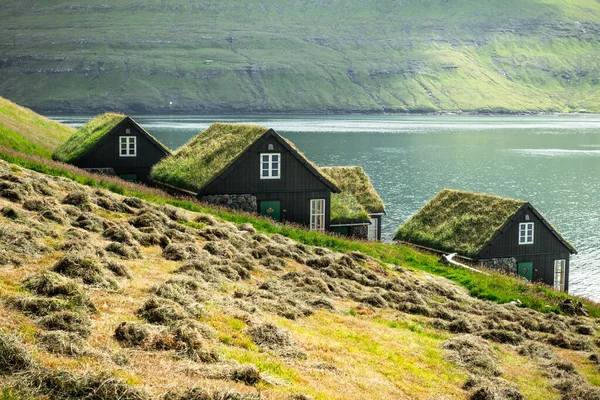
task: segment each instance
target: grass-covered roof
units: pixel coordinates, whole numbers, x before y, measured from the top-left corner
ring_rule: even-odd
[[[353,195],[344,191],[340,193],[331,193],[330,220],[331,224],[340,224],[363,223],[370,221],[370,217],[365,209],[357,200]]]
[[[125,119],[125,115],[114,113],[106,113],[95,117],[89,121],[76,131],[68,140],[55,150],[53,154],[53,159],[68,163],[72,163],[92,148],[109,132],[117,125]]]
[[[493,237],[496,232],[505,225],[509,218],[514,215],[526,202],[490,195],[444,189],[433,198],[419,211],[396,231],[395,239],[450,252],[456,252],[465,256],[476,256]]]
[[[332,179],[343,192],[347,192],[353,196],[364,208],[369,213],[383,213],[385,208],[383,202],[377,193],[368,176],[362,168],[358,166],[336,166],[334,167],[321,167],[320,169],[324,174]]]
[[[253,143],[269,130],[263,127],[239,124],[214,123],[205,131],[195,137],[171,156],[165,158],[154,167],[151,174],[152,179],[161,182],[184,189],[193,190],[201,189],[215,177],[223,171]]]

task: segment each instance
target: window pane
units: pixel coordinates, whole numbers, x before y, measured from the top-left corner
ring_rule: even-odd
[[[263,155],[262,157],[262,161],[264,162],[268,162],[269,160],[269,156],[267,155]]]
[[[275,177],[277,177],[279,174],[278,170],[273,170],[272,172],[272,176]]]
[[[272,161],[274,162],[278,162],[279,160],[279,155],[277,154],[273,154],[272,157]]]

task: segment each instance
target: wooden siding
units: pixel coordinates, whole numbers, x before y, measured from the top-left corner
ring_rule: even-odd
[[[275,192],[263,193],[258,193],[254,195],[257,197],[258,209],[260,209],[260,202],[276,200],[280,201],[282,222],[292,222],[308,226],[310,226],[310,200],[315,199],[325,199],[325,229],[329,231],[330,225],[329,221],[330,209],[330,192],[326,191],[316,191],[314,192],[295,192],[279,193]]]
[[[254,144],[226,171],[207,185],[204,189],[199,192],[199,196],[218,194],[251,194],[257,197],[258,205],[260,210],[260,201],[277,200],[281,201],[281,211],[285,210],[285,221],[306,225],[310,225],[310,199],[326,199],[326,229],[329,229],[330,209],[330,197],[331,189],[280,143],[278,139],[270,135],[265,135]],[[279,179],[260,179],[260,157],[261,153],[279,153],[281,166]],[[270,145],[274,146],[272,150],[268,150]]]
[[[136,174],[140,182],[148,182],[151,169],[166,154],[161,150],[143,132],[139,130],[135,124],[127,119],[115,127],[112,131],[105,135],[95,147],[73,163],[80,168],[114,168],[116,175],[127,174]],[[120,147],[119,136],[136,136],[137,150],[135,157],[121,157],[119,151]],[[130,129],[130,134],[125,133],[126,129]]]
[[[317,191],[331,191],[324,183],[293,155],[278,142],[273,136],[265,135],[247,150],[237,161],[234,166],[210,183],[202,190],[200,194],[237,194],[278,192],[276,193]],[[260,179],[260,157],[261,153],[281,153],[281,179]],[[268,149],[269,144],[273,145],[273,150]]]
[[[502,258],[514,257],[518,263],[533,261],[533,275],[532,280],[536,282],[540,281],[550,285],[554,285],[554,260],[566,259],[565,284],[565,290],[568,290],[568,279],[570,251],[542,221],[532,212],[530,207],[526,207],[516,214],[512,220],[492,243],[482,251],[477,258],[481,259]],[[519,224],[525,222],[534,222],[534,244],[519,245]],[[526,215],[529,215],[529,220],[526,220]]]

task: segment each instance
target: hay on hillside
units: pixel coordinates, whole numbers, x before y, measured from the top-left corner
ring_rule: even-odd
[[[162,254],[165,259],[175,261],[189,260],[197,256],[200,252],[199,247],[194,243],[171,243],[164,248]]]
[[[77,374],[65,371],[57,371],[49,369],[39,369],[27,375],[24,380],[20,382],[21,386],[28,389],[37,397],[47,397],[53,399],[79,399],[102,400],[150,400],[150,396],[141,390],[131,386],[124,380],[113,375],[103,372],[96,374]]]
[[[69,308],[70,304],[67,300],[57,298],[34,296],[22,296],[16,297],[10,297],[5,299],[6,304],[10,307],[26,314],[38,316],[43,316],[48,314],[54,312]]]
[[[85,212],[79,216],[72,225],[83,229],[90,232],[102,232],[105,227],[105,223],[104,219],[92,213]]]
[[[51,297],[56,296],[83,296],[85,291],[74,281],[51,271],[45,271],[40,273],[29,276],[23,283],[24,288],[38,295]]]
[[[495,361],[495,357],[493,351],[487,343],[480,338],[469,334],[454,337],[446,341],[443,346],[448,352],[449,358],[458,365],[466,368],[472,372],[476,372],[484,376],[498,376],[502,373],[497,366]]]
[[[111,242],[104,248],[107,252],[126,260],[138,259],[142,258],[141,249],[136,245],[130,245],[125,243],[115,242]]]
[[[131,322],[122,322],[115,330],[115,338],[124,345],[132,347],[139,346],[151,335],[151,331],[146,324]]]
[[[211,392],[208,391],[204,388],[192,388],[176,392],[169,392],[164,395],[161,400],[263,400],[265,399],[261,394],[239,393],[232,389],[226,390],[215,390]]]
[[[110,289],[117,289],[118,287],[117,283],[113,280],[107,277],[99,263],[93,258],[82,254],[73,253],[63,256],[52,268],[53,271],[68,277],[79,279],[85,284]]]
[[[62,201],[62,204],[72,205],[77,207],[84,211],[91,211],[91,203],[89,195],[86,191],[79,190],[68,194]]]
[[[278,349],[295,345],[295,343],[288,332],[270,323],[265,323],[248,328],[246,332],[251,338],[256,345],[266,348],[274,349]]]
[[[61,331],[74,332],[84,336],[90,335],[91,321],[84,315],[80,313],[66,310],[51,313],[36,320],[37,325],[47,330],[54,331]]]
[[[4,217],[8,219],[17,220],[24,220],[26,216],[26,214],[17,209],[13,207],[7,206],[8,207],[4,207],[0,210],[0,214]]]
[[[93,349],[76,333],[58,330],[54,331],[46,332],[41,332],[37,334],[37,339],[39,344],[50,353],[72,357],[76,357],[89,356],[94,354]]]
[[[146,302],[137,312],[137,315],[151,323],[167,325],[172,324],[177,321],[182,320],[187,318],[187,313],[182,306],[172,300],[168,300],[163,298],[153,297]]]
[[[9,375],[30,369],[34,365],[33,360],[26,347],[15,336],[4,333],[0,330],[0,375]]]

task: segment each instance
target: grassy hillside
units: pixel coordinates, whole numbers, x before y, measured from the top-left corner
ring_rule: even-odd
[[[26,108],[20,106],[10,101],[0,97],[0,146],[11,148],[30,154],[34,154],[49,158],[55,148],[67,140],[70,135],[74,132],[74,129],[46,118]]]
[[[188,211],[80,185],[69,179],[44,175],[0,161],[0,183],[4,189],[0,198],[0,314],[0,392],[4,399],[38,398],[149,399],[360,399],[501,398],[522,399],[597,398],[600,394],[598,375],[598,319],[541,313],[509,304],[501,305],[471,297],[465,289],[447,280],[412,268],[388,264],[359,252],[342,253],[293,241],[281,235],[260,233],[261,222],[233,224],[209,214]],[[435,263],[425,256],[420,262]]]
[[[10,0],[3,3],[0,42],[0,94],[36,109],[81,112],[117,110],[129,112],[179,112],[282,111],[331,112],[335,111],[392,112],[464,111],[495,112],[598,110],[600,50],[600,3],[593,0],[533,0],[528,2],[495,0],[416,1],[280,1],[276,0],[213,2],[147,0],[143,2],[72,0],[26,2]]]

